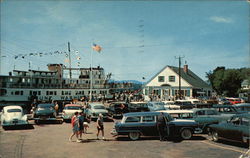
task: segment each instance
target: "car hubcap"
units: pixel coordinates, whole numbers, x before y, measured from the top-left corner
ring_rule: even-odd
[[[190,139],[192,135],[191,131],[189,130],[184,130],[182,133],[182,138],[185,139]]]

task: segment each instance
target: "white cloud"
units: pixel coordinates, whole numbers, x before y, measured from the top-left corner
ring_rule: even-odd
[[[212,16],[211,18],[210,16],[210,20],[214,21],[212,22],[223,23],[231,23],[234,21],[230,18],[229,18],[218,16]]]

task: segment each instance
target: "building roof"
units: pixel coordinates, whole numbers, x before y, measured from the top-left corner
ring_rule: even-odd
[[[249,81],[246,79],[247,80],[242,80],[244,81],[240,84],[243,85],[249,85]]]
[[[211,86],[210,86],[204,81],[189,69],[188,70],[187,74],[182,67],[181,69],[181,77],[192,86],[195,88],[211,88]],[[152,81],[152,80],[168,67],[172,70],[177,74],[179,74],[179,68],[177,67],[166,65],[168,66],[166,66],[162,69],[148,81],[145,85]]]
[[[181,77],[186,81],[194,87],[197,88],[203,87],[210,88],[212,87],[210,86],[204,81],[189,69],[188,70],[187,74],[182,67],[181,69]],[[167,66],[169,67],[175,72],[178,74],[179,74],[179,68],[177,67],[171,66]]]

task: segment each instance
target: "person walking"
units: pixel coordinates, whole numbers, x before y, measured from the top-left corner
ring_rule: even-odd
[[[57,102],[55,102],[55,105],[56,115],[60,114],[59,113],[59,106]]]
[[[166,121],[166,119],[162,111],[159,116],[158,114],[157,120],[157,124],[156,122],[158,132],[160,137],[160,141],[164,141],[165,135]]]
[[[80,112],[79,117],[78,115],[79,125],[79,134],[78,132],[79,136],[79,139],[82,140],[82,134],[84,131],[84,122],[85,118],[83,112]]]
[[[78,112],[75,112],[75,114],[72,118],[71,121],[72,129],[72,133],[69,139],[69,141],[73,142],[72,141],[72,139],[74,135],[76,135],[77,141],[78,142],[82,142],[78,139],[79,127]]]
[[[104,128],[103,119],[103,115],[100,113],[97,120],[97,139],[99,139],[99,134],[101,130],[102,134],[102,139],[104,140],[105,139],[104,134]]]

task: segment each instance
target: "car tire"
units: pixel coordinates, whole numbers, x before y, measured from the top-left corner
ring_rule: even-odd
[[[182,139],[186,140],[191,139],[192,135],[192,130],[190,129],[183,129],[180,134]]]
[[[217,142],[219,141],[218,133],[216,131],[212,131],[211,133],[212,141]]]
[[[128,135],[129,138],[134,141],[139,139],[140,137],[140,133],[138,132],[130,132]]]
[[[35,124],[39,124],[39,120],[35,120]]]

